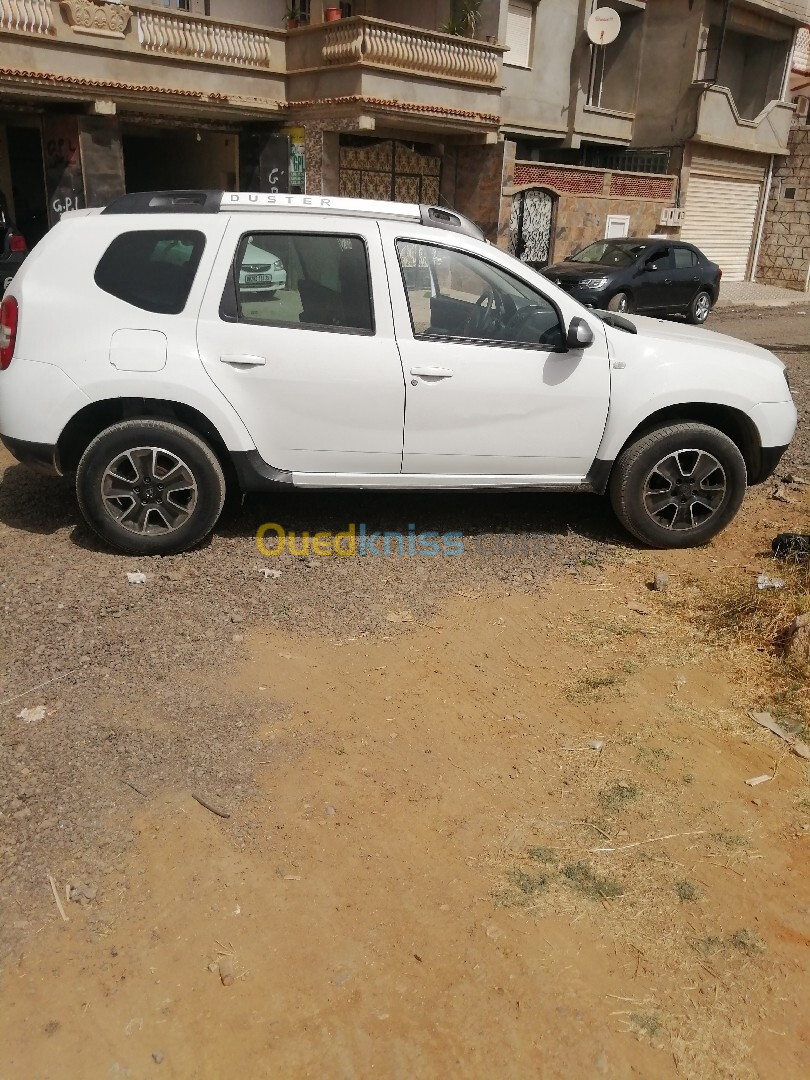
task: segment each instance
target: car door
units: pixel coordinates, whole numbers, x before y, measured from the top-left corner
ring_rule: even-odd
[[[538,476],[550,482],[575,482],[584,477],[596,455],[605,424],[609,401],[610,376],[606,337],[601,321],[561,292],[529,284],[515,261],[516,274],[473,250],[401,236],[394,224],[383,223],[397,336],[406,379],[405,440],[402,473],[489,477]],[[594,330],[595,342],[587,349],[566,350],[564,329],[573,313],[582,316]]]
[[[672,282],[671,291],[674,305],[683,310],[690,304],[700,287],[701,280],[698,256],[691,248],[674,244],[672,249],[673,259]]]
[[[636,279],[634,290],[634,307],[637,312],[670,310],[673,305],[673,282],[674,260],[670,246],[659,246],[650,252],[644,260]]]
[[[399,473],[401,468],[404,402],[403,372],[394,335],[384,260],[376,222],[277,214],[234,214],[225,234],[221,257],[207,289],[198,323],[198,347],[206,372],[242,419],[264,461],[277,468],[298,472]],[[255,290],[253,276],[245,267],[257,265],[259,249],[269,265],[276,258],[281,265],[273,291]]]

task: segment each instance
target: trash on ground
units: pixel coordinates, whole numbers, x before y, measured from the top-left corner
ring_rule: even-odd
[[[789,556],[804,557],[810,556],[810,534],[790,533],[780,533],[772,541],[771,548],[774,555],[785,558]]]
[[[769,774],[763,774],[749,779],[745,781],[746,785],[754,787],[773,779],[773,776]]]
[[[785,503],[790,503],[794,501],[788,494],[784,485],[778,482],[772,489],[769,496],[771,499]]]
[[[263,567],[258,571],[261,573],[265,580],[274,580],[279,578],[283,575],[281,570],[273,569]]]
[[[759,590],[774,589],[776,590],[784,588],[785,584],[784,580],[780,578],[772,578],[762,572],[757,579],[757,587]]]
[[[233,984],[234,980],[234,971],[233,960],[228,956],[222,956],[218,963],[220,979],[223,986],[229,986]]]
[[[777,723],[769,712],[758,712],[750,711],[749,716],[758,724],[766,728],[785,741],[796,754],[805,759],[810,760],[810,748],[787,731]]]
[[[129,584],[146,584],[147,579],[145,574],[141,572],[127,572],[127,579]]]
[[[46,706],[41,705],[29,708],[23,708],[16,716],[26,723],[31,723],[40,721],[46,717]]]

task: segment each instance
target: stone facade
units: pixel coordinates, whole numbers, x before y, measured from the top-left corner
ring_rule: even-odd
[[[558,199],[555,216],[551,259],[554,263],[564,260],[567,255],[605,236],[608,215],[629,216],[628,235],[645,237],[653,233],[677,237],[678,229],[668,229],[659,225],[663,203],[644,199],[614,198],[561,194]]]
[[[504,193],[514,182],[515,142],[507,140],[492,145],[446,146],[443,165],[442,194],[446,203],[478,224],[492,243],[504,248],[508,246],[509,219],[512,197]]]
[[[764,225],[757,271],[757,280],[764,283],[804,291],[810,290],[810,126],[796,123],[790,134],[790,153],[774,171]]]

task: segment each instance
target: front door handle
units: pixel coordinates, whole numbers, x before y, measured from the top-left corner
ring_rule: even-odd
[[[664,284],[669,285],[673,284],[672,283],[672,279],[664,279]]]
[[[410,368],[410,375],[428,378],[437,378],[442,379],[452,377],[454,373],[452,369],[442,367],[425,366]]]
[[[242,367],[249,367],[264,366],[266,363],[266,357],[252,354],[227,354],[220,356],[220,362],[227,364]]]

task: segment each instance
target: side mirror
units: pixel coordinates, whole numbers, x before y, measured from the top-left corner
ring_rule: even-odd
[[[590,326],[587,321],[580,317],[573,317],[568,328],[566,339],[566,345],[569,350],[579,350],[587,348],[593,344],[594,340],[594,335]]]

